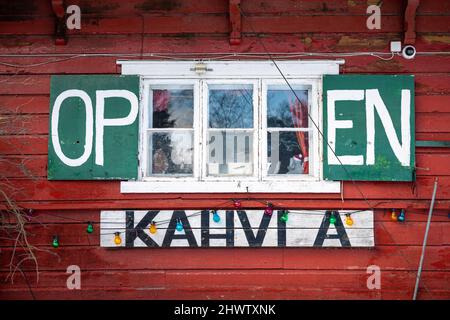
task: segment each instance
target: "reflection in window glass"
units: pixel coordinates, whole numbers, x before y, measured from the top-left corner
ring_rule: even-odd
[[[302,89],[294,88],[296,94],[299,99],[297,99],[293,92],[285,85],[274,85],[268,87],[267,94],[267,125],[268,129],[267,138],[267,174],[271,175],[282,174],[309,174],[309,119],[308,114],[309,110],[308,89]]]
[[[308,90],[294,90],[302,105],[302,108],[298,108],[297,100],[293,92],[286,86],[281,85],[279,86],[269,86],[267,93],[267,127],[290,128],[308,128]]]
[[[302,174],[307,173],[304,168],[305,160],[302,150],[299,144],[299,139],[298,134],[304,134],[304,141],[308,141],[308,132],[291,132],[275,131],[277,132],[268,133],[267,139],[268,161],[267,166],[268,174]]]
[[[209,122],[209,128],[253,128],[253,92],[252,85],[209,85],[209,102],[208,106]]]
[[[232,175],[248,176],[254,174],[253,157],[254,129],[253,131],[253,85],[235,84],[231,85],[208,85],[208,128],[207,137],[208,141],[207,158],[207,174],[211,176],[234,176]]]
[[[207,169],[208,175],[253,175],[253,131],[217,130],[211,130],[208,134],[208,165]]]
[[[149,162],[150,174],[158,175],[171,174],[182,174],[189,175],[193,173],[193,133],[188,131],[179,131],[175,132],[157,133],[153,132],[149,133],[148,140],[151,147],[149,157]]]
[[[177,88],[175,89],[156,89],[152,90],[152,103],[151,107],[152,111],[152,120],[151,124],[153,128],[193,128],[193,89],[183,89]]]
[[[193,99],[194,93],[193,86],[175,85],[166,86],[157,86],[151,89],[150,95],[149,116],[147,135],[148,156],[147,167],[147,176],[154,175],[193,175],[193,137],[194,131],[193,127],[194,103]]]

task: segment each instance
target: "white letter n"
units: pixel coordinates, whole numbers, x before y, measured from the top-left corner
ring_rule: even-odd
[[[410,142],[411,138],[410,131],[410,107],[411,95],[410,90],[401,90],[401,137],[402,145],[397,137],[393,123],[386,106],[383,101],[379,93],[378,89],[370,89],[366,91],[366,114],[367,136],[367,146],[366,165],[375,165],[375,109],[376,109],[386,133],[390,145],[395,155],[402,165],[403,166],[410,166]]]

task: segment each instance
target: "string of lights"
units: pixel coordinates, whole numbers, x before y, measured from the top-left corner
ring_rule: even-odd
[[[298,101],[299,99],[290,84],[276,64],[275,60],[291,59],[309,57],[327,57],[336,58],[366,56],[375,58],[386,61],[393,59],[400,54],[389,52],[314,52],[270,53],[265,46],[259,37],[257,37],[264,49],[265,53],[174,53],[170,54],[162,53],[92,53],[74,54],[68,53],[36,54],[1,54],[0,59],[11,58],[58,58],[56,59],[30,64],[18,64],[0,61],[0,65],[16,68],[29,68],[76,59],[89,57],[94,58],[108,57],[125,58],[140,58],[163,59],[190,60],[222,60],[243,58],[244,59],[265,59],[269,58],[275,65]],[[288,222],[288,214],[301,215],[322,215],[330,211],[329,223],[335,225],[336,221],[335,211],[325,210],[309,210],[309,212],[294,210],[287,210],[280,206],[272,202],[260,199],[253,199],[249,197],[243,199],[234,199],[228,200],[222,205],[217,206],[220,208],[228,204],[232,201],[234,209],[238,210],[243,209],[242,201],[252,201],[261,203],[265,206],[264,211],[265,215],[271,216],[275,210],[283,210],[279,221]],[[94,233],[94,228],[92,222],[66,217],[46,213],[46,214],[68,220],[87,224],[86,233]],[[149,229],[150,233],[155,234],[158,226],[163,226],[170,223],[172,219],[151,221]],[[187,218],[195,217],[206,211],[210,211],[213,215],[213,222],[220,222],[220,217],[217,210],[201,210],[187,215]],[[406,218],[404,208],[397,214],[396,210],[392,208],[391,215],[391,220],[394,221],[404,222]],[[345,222],[348,226],[352,226],[354,222],[351,216],[366,210],[353,210],[355,211],[345,212],[346,217]],[[418,52],[417,55],[448,55],[450,52]],[[375,208],[360,189],[356,184],[358,190],[371,209]],[[183,231],[182,223],[179,219],[176,223],[176,231]],[[57,234],[52,241],[55,248],[60,245]],[[308,113],[308,115],[323,138],[323,134]],[[345,165],[341,164],[354,184],[355,183],[349,172],[345,169]],[[116,242],[118,232],[114,232]],[[110,223],[121,223],[119,222],[107,222]],[[243,16],[246,15],[241,10]],[[329,146],[332,151],[335,151]]]

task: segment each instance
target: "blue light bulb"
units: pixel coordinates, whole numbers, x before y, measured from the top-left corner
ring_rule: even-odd
[[[213,211],[213,221],[217,223],[221,222],[219,221],[221,220],[219,215],[218,214],[217,210],[213,210],[212,213]]]
[[[400,222],[404,222],[405,220],[405,211],[406,210],[402,209],[398,217],[398,221]]]
[[[180,232],[183,231],[183,226],[180,219],[179,221],[178,219],[176,226],[176,230]]]

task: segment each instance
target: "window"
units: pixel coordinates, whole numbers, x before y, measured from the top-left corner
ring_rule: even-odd
[[[240,83],[228,83],[222,80],[205,81],[203,86],[206,100],[206,105],[204,106],[206,135],[205,139],[206,145],[204,162],[206,167],[204,171],[206,177],[217,178],[255,177],[256,173],[257,163],[255,155],[257,151],[256,145],[257,139],[257,131],[255,130],[257,121],[257,94],[256,96],[257,83],[241,81]]]
[[[323,66],[318,63],[317,70],[312,71],[300,63],[281,63],[286,71],[295,95],[273,66],[266,62],[207,62],[208,70],[203,74],[195,74],[194,62],[126,62],[122,62],[123,74],[141,73],[142,92],[141,105],[141,126],[139,160],[139,181],[122,182],[121,192],[339,192],[339,182],[323,181],[321,177],[321,146],[319,134],[313,123],[320,124],[321,105],[319,87]],[[339,69],[333,66],[334,73]]]
[[[148,86],[148,109],[146,109],[147,125],[144,135],[144,142],[142,152],[147,155],[147,159],[145,167],[146,176],[173,176],[178,175],[189,176],[193,176],[194,159],[193,155],[194,137],[194,90],[192,85],[156,85],[154,86]]]
[[[292,84],[294,93],[287,84],[275,84],[269,81],[265,85],[265,89],[263,93],[265,100],[263,108],[266,112],[265,122],[266,126],[265,132],[267,144],[265,175],[280,178],[280,175],[292,176],[298,179],[302,179],[310,173],[310,166],[309,155],[311,155],[309,133],[312,132],[310,123],[311,105],[311,95],[312,87],[309,85],[298,85]],[[314,144],[311,144],[311,149],[314,149]]]

